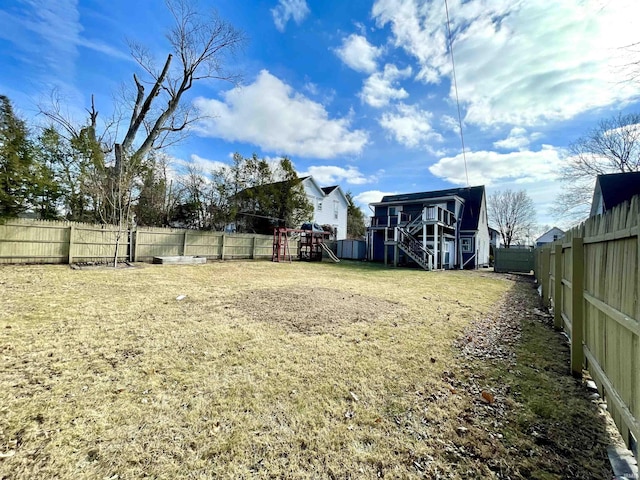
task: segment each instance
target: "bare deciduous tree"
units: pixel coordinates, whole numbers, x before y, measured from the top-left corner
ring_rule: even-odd
[[[624,115],[619,114],[611,118],[600,121],[596,127],[570,145],[570,155],[567,159],[567,163],[562,169],[560,178],[564,185],[564,190],[556,200],[556,205],[552,210],[554,216],[573,221],[580,220],[588,215],[593,192],[594,183],[597,176],[602,174],[632,172],[640,170],[640,114],[632,113]]]
[[[533,202],[524,189],[517,192],[508,189],[503,191],[497,191],[488,197],[488,210],[490,223],[495,226],[500,233],[505,248],[509,248],[514,243],[521,240],[530,235],[536,224],[536,214]]]
[[[227,56],[235,52],[244,42],[244,34],[213,12],[209,15],[202,15],[190,0],[167,0],[166,4],[175,22],[174,27],[168,32],[167,36],[173,51],[168,54],[161,69],[157,68],[154,60],[147,49],[136,43],[130,42],[132,56],[149,77],[147,81],[139,79],[137,75],[133,75],[137,93],[128,128],[122,143],[122,149],[132,157],[144,158],[151,149],[163,146],[171,134],[182,132],[198,118],[193,115],[192,109],[181,104],[182,96],[192,88],[194,82],[206,79],[213,79],[235,82],[239,79],[238,75],[225,69]],[[142,141],[137,148],[132,148],[142,126],[145,133]],[[145,83],[152,85],[150,92],[145,93]]]
[[[79,130],[57,107],[42,110],[45,115],[59,124],[68,132],[71,138],[78,138],[84,132],[88,134],[91,145],[100,145],[103,168],[97,168],[96,172],[103,175],[96,184],[103,186],[102,203],[105,207],[101,213],[104,222],[118,225],[118,232],[114,257],[117,261],[120,235],[129,222],[133,197],[132,191],[143,171],[144,163],[149,153],[175,143],[187,135],[189,126],[198,119],[192,107],[185,104],[184,96],[192,87],[194,82],[209,79],[237,82],[240,76],[225,69],[230,56],[245,42],[245,35],[213,12],[205,14],[198,10],[193,0],[166,0],[166,5],[174,20],[174,26],[166,34],[171,50],[159,69],[149,50],[137,43],[130,42],[132,56],[145,73],[141,78],[134,72],[135,98],[130,105],[131,115],[125,115],[121,106],[115,106],[116,120],[107,124],[108,130],[116,132],[109,135],[97,135],[96,130],[98,113],[92,103],[89,126]],[[124,136],[119,143],[115,140],[120,122],[125,116],[129,118]],[[104,164],[104,154],[112,153],[110,166]]]

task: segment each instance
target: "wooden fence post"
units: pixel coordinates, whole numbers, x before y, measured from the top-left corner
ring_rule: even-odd
[[[571,343],[571,371],[574,376],[581,378],[584,359],[583,343],[584,331],[584,314],[583,310],[584,296],[584,250],[583,239],[580,237],[574,237],[571,242],[572,270],[571,290],[572,294]]]
[[[221,254],[221,260],[224,260],[225,248],[225,234],[223,234],[222,237]]]
[[[562,330],[562,309],[563,305],[562,294],[563,264],[562,257],[562,243],[558,243],[554,245],[555,257],[555,273],[554,292],[553,296],[554,302],[554,328],[558,330]]]
[[[549,305],[549,298],[550,294],[549,290],[550,282],[550,248],[544,248],[541,253],[541,261],[542,265],[541,272],[541,279],[540,279],[542,287],[542,302],[543,306],[548,307]]]
[[[137,228],[130,230],[130,250],[131,254],[130,257],[130,261],[135,262],[137,261],[137,249],[138,233]]]
[[[182,256],[186,256],[187,246],[188,230],[185,229],[184,232],[182,250]]]
[[[255,234],[252,238],[251,255],[251,259],[255,259],[256,253],[256,237]]]
[[[72,224],[69,228],[69,235],[68,256],[68,264],[72,264],[73,262],[73,251],[72,253],[73,246],[73,241],[75,227]]]

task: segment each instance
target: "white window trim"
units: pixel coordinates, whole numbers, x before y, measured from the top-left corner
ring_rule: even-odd
[[[473,238],[471,237],[462,237],[460,241],[461,243],[461,249],[462,253],[473,253]]]

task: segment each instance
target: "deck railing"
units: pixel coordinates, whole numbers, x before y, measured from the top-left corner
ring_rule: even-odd
[[[408,214],[404,212],[400,212],[395,215],[371,216],[371,227],[392,227],[406,224],[422,220],[428,223],[441,223],[447,226],[454,226],[456,222],[455,214],[438,206],[426,206],[421,212],[417,212],[413,214]]]

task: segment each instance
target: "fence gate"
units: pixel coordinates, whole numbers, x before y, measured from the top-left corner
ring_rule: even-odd
[[[495,272],[511,272],[530,273],[534,268],[534,256],[533,249],[529,248],[499,248],[494,250],[495,254],[494,267]]]

